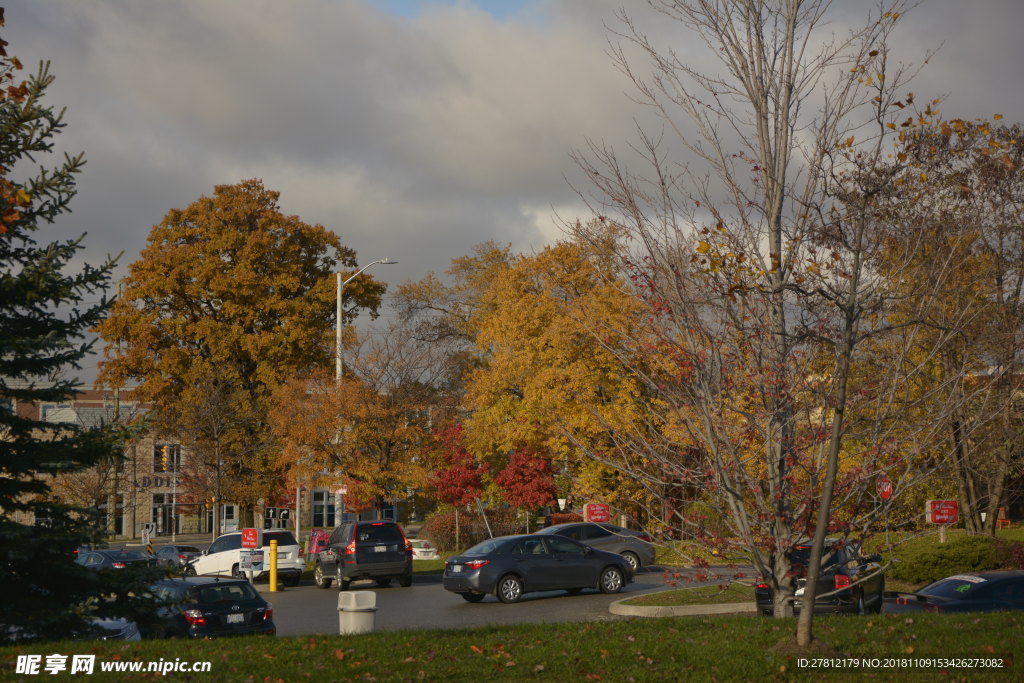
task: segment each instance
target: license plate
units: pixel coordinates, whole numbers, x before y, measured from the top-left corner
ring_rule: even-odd
[[[244,615],[239,613],[240,614],[228,614],[226,619],[227,623],[232,624],[238,624],[243,623],[244,619]]]
[[[453,565],[452,570],[453,573],[461,573],[463,569],[462,565]]]
[[[386,552],[387,550],[387,546],[375,546],[374,551],[375,552]]]

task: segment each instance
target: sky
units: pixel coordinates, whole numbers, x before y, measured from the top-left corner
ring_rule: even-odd
[[[585,219],[589,214],[573,187],[589,189],[569,155],[594,140],[624,148],[633,138],[634,121],[650,116],[631,99],[632,88],[608,57],[609,28],[619,27],[614,11],[623,6],[650,34],[695,63],[708,58],[707,48],[635,0],[8,0],[3,38],[28,69],[47,59],[56,78],[46,103],[67,109],[58,152],[85,152],[87,161],[70,214],[36,234],[40,242],[86,234],[83,259],[94,263],[122,251],[118,276],[143,248],[150,229],[171,209],[184,207],[221,185],[256,177],[281,194],[281,210],[335,231],[363,264],[386,257],[400,262],[368,271],[391,286],[443,271],[477,244],[491,239],[519,251],[536,251],[560,236],[559,219]],[[966,118],[1002,114],[1007,122],[1021,121],[1024,105],[1019,69],[1024,65],[1024,42],[1018,39],[1024,4],[1016,0],[926,0],[904,17],[895,45],[903,61],[917,63],[938,48],[912,86],[926,97],[945,95],[942,114]],[[873,0],[836,1],[836,28],[878,6]]]

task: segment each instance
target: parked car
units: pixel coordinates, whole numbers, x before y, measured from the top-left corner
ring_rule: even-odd
[[[248,635],[276,635],[272,605],[265,600],[247,580],[204,576],[160,580],[150,590],[164,605],[157,610],[157,618],[144,627],[144,637],[149,638],[203,638]]]
[[[411,586],[413,549],[401,526],[397,522],[377,520],[347,523],[335,528],[326,545],[316,558],[314,570],[314,581],[319,588],[329,588],[333,581],[339,590],[348,590],[352,581],[363,579],[373,579],[381,587],[389,585],[392,579],[397,579],[401,587]]]
[[[1024,571],[1016,570],[1008,571],[985,571],[960,574],[941,579],[913,593],[887,593],[882,612],[887,613],[918,612],[946,613],[999,611],[1008,610],[1024,610]]]
[[[143,551],[135,550],[84,550],[79,549],[75,562],[93,570],[109,569],[122,569],[130,567],[146,567],[155,565],[154,557]]]
[[[181,545],[168,545],[160,547],[156,552],[155,556],[158,564],[169,567],[182,568],[186,566],[192,559],[201,555],[201,551],[197,548],[193,546]]]
[[[431,560],[438,559],[439,556],[436,548],[432,545],[430,541],[423,539],[410,539],[410,543],[413,553],[413,560]]]
[[[844,613],[861,615],[871,612],[877,613],[881,611],[885,591],[884,577],[878,563],[881,559],[879,555],[863,556],[855,546],[837,539],[825,539],[822,568],[818,579],[814,612],[820,614]],[[811,548],[810,544],[799,544],[792,550],[791,559],[794,573],[797,577],[793,604],[795,614],[800,612]],[[769,586],[762,582],[755,586],[755,595],[758,612],[765,616],[772,616],[774,609],[774,596]]]
[[[469,602],[479,602],[492,592],[503,603],[515,603],[527,592],[562,590],[574,594],[591,587],[605,593],[617,593],[634,578],[632,565],[621,555],[597,549],[556,534],[539,535],[532,534],[499,537],[487,540],[446,561],[442,582],[445,589],[460,595]]]
[[[95,618],[90,620],[95,628],[94,634],[97,639],[104,640],[138,641],[142,638],[137,623],[129,619],[112,617],[113,618]]]
[[[581,522],[552,525],[534,533],[541,534],[557,534],[598,549],[622,555],[632,566],[634,573],[642,567],[651,566],[655,561],[655,551],[652,537],[646,533],[631,530],[608,523]]]
[[[207,550],[191,560],[185,569],[186,576],[205,575],[231,576],[237,578],[245,578],[240,566],[240,552],[242,548],[241,532],[229,532],[218,537]],[[279,578],[288,586],[297,586],[301,580],[301,575],[305,568],[305,560],[303,551],[290,530],[268,530],[263,532],[263,550],[265,559],[262,570],[256,573],[254,579],[261,579],[269,576],[269,544],[271,540],[277,540],[277,570]]]

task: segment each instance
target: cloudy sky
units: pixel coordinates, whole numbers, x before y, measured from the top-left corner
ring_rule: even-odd
[[[490,239],[524,250],[537,249],[559,235],[554,213],[570,218],[586,216],[569,183],[581,181],[568,155],[591,138],[621,146],[630,140],[634,117],[644,115],[627,96],[629,86],[607,58],[607,25],[617,26],[613,11],[622,5],[652,34],[696,60],[707,50],[658,18],[641,0],[125,0],[8,0],[3,39],[29,69],[45,58],[57,77],[47,101],[68,108],[60,149],[85,152],[88,160],[71,213],[39,238],[86,234],[87,259],[124,251],[122,265],[136,259],[150,229],[172,208],[182,208],[219,185],[256,177],[280,193],[282,210],[333,230],[367,262],[387,256],[401,264],[372,270],[374,276],[393,285],[447,269],[450,259],[468,253],[474,244]],[[942,46],[913,86],[922,95],[948,94],[942,114],[970,118],[1000,113],[1010,121],[1021,121],[1024,97],[1018,69],[1024,65],[1024,41],[1019,40],[1024,4],[1015,0],[925,0],[904,21],[897,46],[904,61],[919,61],[931,49]],[[842,0],[835,26],[878,5],[871,0]]]

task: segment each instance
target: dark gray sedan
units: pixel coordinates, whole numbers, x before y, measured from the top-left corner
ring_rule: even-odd
[[[534,534],[499,537],[485,541],[446,561],[443,579],[443,587],[470,602],[479,602],[492,592],[502,603],[516,603],[527,592],[566,590],[572,595],[590,587],[605,593],[617,593],[633,579],[633,567],[620,555],[599,550],[558,535],[538,535]]]
[[[122,569],[130,567],[146,567],[155,565],[155,559],[147,553],[134,550],[95,550],[79,552],[75,561],[80,564],[90,569],[98,570],[105,569]]]
[[[201,555],[201,551],[196,546],[180,545],[170,545],[160,547],[155,554],[158,564],[171,567],[183,568],[193,559]]]
[[[554,525],[537,531],[536,534],[555,534],[566,537],[597,549],[622,555],[631,565],[635,573],[640,568],[655,564],[655,551],[652,537],[644,532],[634,531],[608,523],[579,522]]]

